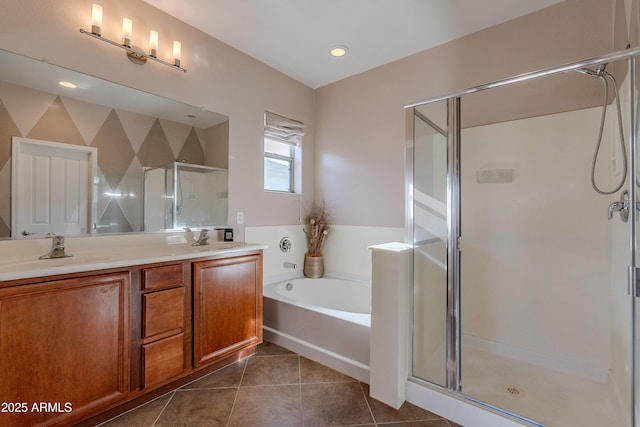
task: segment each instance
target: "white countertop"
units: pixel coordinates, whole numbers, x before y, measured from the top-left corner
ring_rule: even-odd
[[[127,236],[97,236],[69,238],[65,241],[66,252],[74,255],[71,257],[40,260],[38,257],[50,251],[51,239],[7,241],[0,242],[0,281],[4,281],[27,278],[133,266],[138,265],[205,257],[223,254],[233,255],[238,252],[267,249],[267,245],[238,242],[227,242],[213,241],[204,246],[192,246],[189,235],[185,233],[164,233]]]

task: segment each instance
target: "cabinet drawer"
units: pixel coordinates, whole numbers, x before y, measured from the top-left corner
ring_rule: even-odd
[[[163,288],[178,285],[183,286],[183,267],[181,264],[171,265],[142,269],[142,290],[147,290]]]
[[[143,338],[147,338],[156,335],[173,331],[175,333],[183,331],[184,323],[184,288],[178,288],[148,293],[143,295]]]
[[[143,389],[172,378],[182,373],[184,369],[184,334],[179,334],[153,343],[147,344],[142,346],[143,369]]]

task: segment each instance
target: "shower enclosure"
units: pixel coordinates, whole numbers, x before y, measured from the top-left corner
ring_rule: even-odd
[[[413,245],[412,381],[488,408],[526,424],[571,427],[591,425],[625,427],[640,425],[636,410],[636,320],[637,212],[638,200],[636,144],[637,104],[636,49],[547,70],[522,75],[407,107],[407,243]]]
[[[200,228],[205,227],[223,227],[227,226],[228,198],[228,171],[224,169],[182,162],[174,162],[164,167],[147,169],[144,173],[144,231],[150,231],[180,229],[188,227]]]

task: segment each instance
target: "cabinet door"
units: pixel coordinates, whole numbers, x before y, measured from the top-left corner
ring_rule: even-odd
[[[46,425],[63,422],[68,423],[128,395],[129,369],[129,274],[123,273],[57,281],[0,289],[0,398],[11,412],[0,412],[0,426]]]
[[[262,259],[260,254],[251,255],[194,263],[194,363],[196,367],[221,359],[233,352],[262,342]]]

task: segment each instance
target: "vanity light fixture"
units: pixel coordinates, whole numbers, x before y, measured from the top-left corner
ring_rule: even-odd
[[[345,46],[339,45],[335,45],[337,46],[332,47],[330,51],[330,54],[335,57],[340,57],[345,56],[348,52],[348,48]]]
[[[186,72],[187,70],[180,65],[181,61],[181,44],[178,40],[173,42],[173,63],[157,58],[158,38],[158,32],[154,30],[150,30],[149,45],[149,53],[144,53],[139,48],[131,46],[132,28],[132,20],[128,18],[123,18],[122,35],[122,44],[102,36],[101,33],[103,10],[102,6],[96,4],[92,4],[91,27],[91,31],[87,31],[81,28],[80,32],[84,34],[126,50],[126,54],[132,62],[139,65],[143,65],[149,59],[179,70]]]

